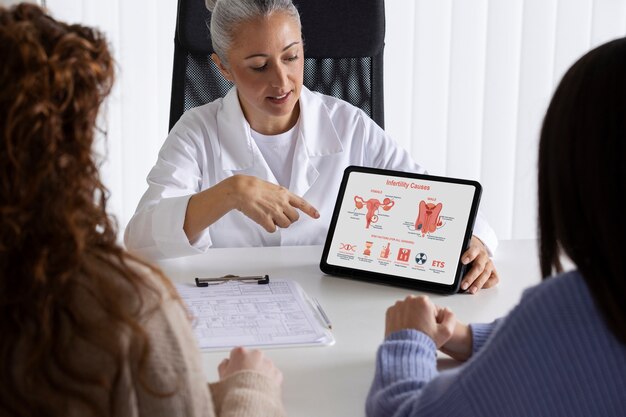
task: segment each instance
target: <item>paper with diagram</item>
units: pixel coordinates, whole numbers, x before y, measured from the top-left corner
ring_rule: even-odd
[[[274,281],[267,284],[245,283],[233,281],[202,288],[191,285],[177,285],[178,290],[188,309],[194,318],[193,327],[201,349],[206,350],[223,350],[238,346],[267,346],[330,345],[334,343],[334,338],[308,297],[297,283],[292,281]]]

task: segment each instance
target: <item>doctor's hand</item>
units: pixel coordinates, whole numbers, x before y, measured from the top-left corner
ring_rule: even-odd
[[[286,228],[299,219],[298,209],[314,219],[320,218],[319,212],[304,199],[290,192],[286,188],[262,180],[253,176],[233,175],[211,187],[191,196],[188,201],[183,227],[185,233],[190,242],[194,240],[204,230],[232,210],[238,209],[269,232],[274,232],[277,227]]]
[[[304,199],[292,193],[284,187],[265,181],[253,176],[236,175],[228,179],[232,182],[233,195],[235,200],[235,207],[248,217],[260,225],[267,231],[271,233],[275,232],[277,227],[286,228],[299,219],[298,210],[315,219],[320,217],[319,212]]]
[[[387,311],[386,316],[386,322],[385,337],[397,331],[405,329],[413,329],[418,330],[424,333],[432,339],[437,347],[439,348],[451,339],[455,329],[456,321],[454,313],[447,308],[443,308],[436,306],[427,296],[407,296],[404,300],[396,302],[394,306],[390,307]]]
[[[466,272],[461,283],[461,290],[468,290],[469,293],[474,294],[481,288],[489,288],[496,285],[499,281],[499,276],[484,244],[476,236],[472,236],[468,250],[463,255],[461,260],[464,265],[471,264],[471,268]]]
[[[274,365],[272,361],[259,350],[255,349],[249,350],[242,347],[238,347],[231,350],[230,357],[225,359],[218,365],[218,370],[220,381],[239,371],[253,371],[258,372],[264,375],[279,386],[282,384],[283,376],[280,370]]]

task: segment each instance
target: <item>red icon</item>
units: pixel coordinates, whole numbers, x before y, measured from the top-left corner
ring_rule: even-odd
[[[356,248],[356,245],[340,243],[340,250],[355,252]]]
[[[371,248],[373,244],[374,243],[370,241],[366,241],[365,244],[365,249],[363,253],[363,254],[367,256],[371,255]]]
[[[445,262],[443,261],[433,260],[432,262],[432,266],[434,267],[443,268],[445,267]]]
[[[389,257],[390,251],[390,243],[388,243],[386,247],[384,247],[380,254],[380,257],[385,259]]]
[[[386,198],[381,202],[377,199],[372,198],[366,201],[360,196],[355,196],[354,199],[357,210],[367,206],[366,223],[366,228],[370,228],[369,227],[371,223],[376,223],[378,219],[376,213],[381,206],[385,211],[390,210],[395,204],[393,200]]]
[[[406,248],[400,248],[398,252],[397,260],[403,262],[408,262],[410,256],[411,250]]]

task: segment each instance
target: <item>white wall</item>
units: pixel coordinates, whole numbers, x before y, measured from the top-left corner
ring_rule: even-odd
[[[536,237],[536,162],[537,138],[542,117],[555,86],[565,70],[584,52],[606,40],[626,35],[626,0],[386,0],[387,27],[385,65],[385,113],[387,130],[434,174],[477,179],[485,186],[481,208],[502,239]],[[123,229],[145,188],[145,178],[167,133],[176,5],[176,0],[155,0],[151,2],[112,0],[47,0],[47,5],[58,18],[99,26],[109,37],[119,66],[118,83],[108,106],[108,159],[103,168],[104,178],[112,193],[111,208]]]
[[[553,90],[567,68],[584,52],[604,41],[626,35],[626,0],[388,0],[386,4],[387,23],[385,75],[386,129],[398,140],[432,173],[478,179],[484,186],[481,208],[501,238],[528,238],[536,236],[536,159],[538,135],[542,119]]]
[[[103,122],[108,133],[106,143],[101,142],[99,148],[105,156],[101,171],[105,183],[111,192],[109,209],[118,220],[121,235],[125,226],[132,216],[139,200],[147,186],[145,179],[156,160],[158,151],[167,134],[169,122],[169,108],[174,47],[173,42],[177,4],[177,0],[154,0],[147,2],[132,0],[46,0],[46,4],[56,18],[72,22],[80,22],[97,27],[105,33],[110,41],[117,64],[117,82],[103,115]]]

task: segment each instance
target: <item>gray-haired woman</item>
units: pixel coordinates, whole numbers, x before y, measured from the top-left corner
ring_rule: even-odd
[[[207,6],[212,12],[210,27],[214,50],[212,58],[224,77],[236,85],[224,98],[186,112],[171,131],[148,178],[149,186],[126,230],[125,240],[127,247],[150,257],[171,257],[201,253],[211,247],[230,247],[322,244],[326,236],[343,172],[348,165],[357,165],[425,173],[424,169],[419,165],[361,110],[339,99],[313,92],[303,86],[304,53],[299,14],[291,0],[206,0]],[[463,257],[463,263],[473,263],[461,286],[473,293],[482,287],[489,287],[498,283],[498,276],[488,254],[497,247],[497,238],[485,221],[479,218],[470,247]]]

